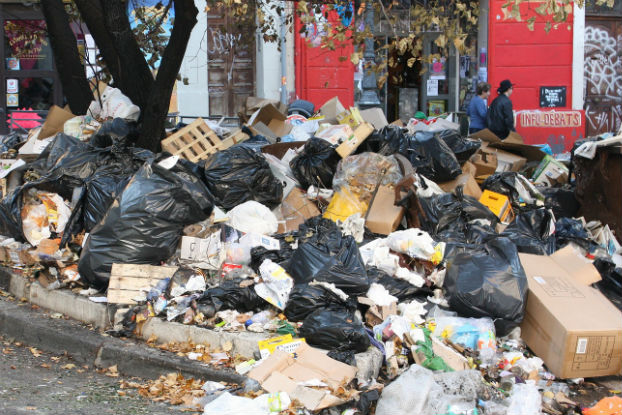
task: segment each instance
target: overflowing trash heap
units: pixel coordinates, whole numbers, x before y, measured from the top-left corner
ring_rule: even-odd
[[[3,139],[5,186],[9,187],[0,205],[1,256],[4,262],[31,275],[50,289],[69,288],[128,308],[117,331],[127,336],[152,317],[218,331],[266,333],[268,340],[260,355],[237,366],[239,371],[257,383],[252,398],[243,390],[208,381],[202,403],[206,414],[252,413],[401,414],[579,414],[583,408],[574,400],[580,379],[622,373],[622,252],[619,244],[620,218],[609,223],[585,220],[580,213],[591,197],[589,183],[603,154],[615,161],[617,138],[595,137],[576,144],[574,153],[554,156],[547,146],[529,146],[515,133],[503,141],[487,130],[465,137],[458,124],[444,118],[388,124],[381,110],[346,109],[334,98],[315,113],[284,112],[274,103],[258,101],[249,104],[249,118],[242,130],[231,132],[203,119],[169,133],[159,154],[129,146],[135,132],[135,110],[123,105],[125,119],[115,117],[114,109],[99,118],[64,115],[66,123],[50,122],[32,132],[25,144],[14,134]],[[357,357],[372,350],[383,355],[381,371],[366,379],[358,378]],[[613,397],[582,413],[615,414],[621,399]]]

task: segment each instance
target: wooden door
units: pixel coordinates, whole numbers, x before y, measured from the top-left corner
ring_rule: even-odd
[[[237,18],[231,19],[224,8],[213,8],[208,13],[208,19],[207,38],[209,105],[210,116],[221,116],[234,117],[244,109],[246,98],[255,94],[255,34],[253,30],[254,25],[244,23],[244,19]],[[249,8],[248,17],[254,19],[254,9]]]
[[[608,132],[617,132],[620,128],[622,121],[622,19],[619,17],[587,16],[585,28],[585,62],[584,67],[585,87],[586,135],[593,136]]]

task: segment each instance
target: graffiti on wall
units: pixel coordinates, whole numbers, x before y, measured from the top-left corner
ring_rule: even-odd
[[[585,106],[588,135],[609,131],[618,131],[622,122],[622,30],[615,30],[616,26],[612,24],[610,28],[602,25],[586,25],[585,32],[585,58],[584,73],[586,102]]]

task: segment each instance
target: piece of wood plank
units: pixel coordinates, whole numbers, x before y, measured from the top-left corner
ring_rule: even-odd
[[[109,285],[107,294],[108,302],[112,304],[136,304],[135,298],[144,298],[146,293],[150,288],[155,286],[163,279],[172,277],[179,267],[160,266],[156,266],[140,264],[113,264],[109,281]]]

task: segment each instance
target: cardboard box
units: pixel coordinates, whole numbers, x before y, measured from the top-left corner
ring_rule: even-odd
[[[386,320],[390,315],[397,315],[397,302],[393,302],[387,306],[379,306],[375,304],[372,300],[366,297],[358,297],[358,303],[370,306],[365,315],[365,321],[371,326],[375,326],[380,324]]]
[[[494,148],[489,148],[488,151],[494,151],[497,158],[498,164],[496,172],[518,172],[527,162],[526,158],[509,152]]]
[[[568,180],[569,169],[562,163],[556,160],[549,155],[546,155],[541,162],[534,173],[533,180],[535,184],[541,184],[549,186],[566,183]]]
[[[75,117],[75,115],[69,111],[60,107],[53,105],[49,110],[46,118],[41,128],[41,130],[38,136],[38,139],[44,139],[55,135],[60,132],[64,132],[64,123],[68,120]]]
[[[486,176],[493,174],[496,170],[498,165],[498,161],[496,155],[492,152],[480,149],[478,152],[473,155],[470,161],[474,165],[476,169],[476,173],[475,177]]]
[[[349,137],[337,147],[336,151],[343,159],[353,153],[360,144],[368,137],[369,137],[374,130],[373,126],[369,123],[363,122],[354,130],[353,134]]]
[[[404,207],[394,206],[395,194],[393,189],[387,186],[380,186],[376,195],[371,204],[366,217],[366,227],[372,232],[384,235],[388,235],[397,229],[404,215]]]
[[[506,139],[502,140],[488,129],[484,129],[470,135],[471,138],[477,138],[487,143],[488,147],[501,149],[521,156],[527,159],[527,161],[541,161],[545,154],[540,148],[524,144],[522,136],[515,132],[511,132]]]
[[[529,291],[527,300],[525,317],[521,325],[521,337],[535,354],[543,360],[549,370],[559,378],[571,378],[605,376],[619,374],[622,368],[622,313],[601,293],[585,284],[590,278],[586,280],[583,274],[590,267],[583,263],[579,269],[572,269],[568,260],[570,252],[562,250],[550,256],[519,254],[528,279]]]
[[[286,136],[291,131],[292,127],[289,123],[286,122],[286,116],[281,112],[272,104],[267,104],[258,109],[249,119],[248,124],[253,133],[263,135],[270,141],[274,143],[278,137]]]
[[[379,130],[383,128],[389,124],[387,120],[384,111],[380,108],[376,107],[374,108],[370,108],[360,111],[361,116],[363,120],[373,125],[375,129]]]
[[[460,186],[462,186],[464,195],[471,196],[478,200],[482,196],[482,191],[480,187],[475,179],[474,175],[469,172],[464,172],[453,180],[448,182],[443,183],[439,183],[439,185],[444,192],[452,193]]]
[[[307,219],[320,215],[321,213],[315,203],[307,198],[304,192],[299,187],[294,187],[283,201],[278,209],[281,217],[279,222],[278,233],[283,233],[298,230],[299,226]]]
[[[333,389],[343,385],[347,385],[356,376],[357,368],[332,359],[319,350],[302,343],[296,350],[296,358],[283,351],[276,350],[258,366],[254,368],[248,373],[249,377],[259,382],[262,388],[269,393],[282,392],[287,392],[292,400],[296,399],[300,402],[309,410],[313,411],[341,404],[344,400],[332,395],[328,389],[316,389],[298,385],[298,383],[314,380],[321,380]]]
[[[479,198],[479,202],[488,207],[493,213],[499,217],[500,221],[507,224],[511,222],[514,218],[512,209],[509,198],[505,195],[488,190],[484,190],[481,197]]]
[[[338,122],[337,116],[345,111],[345,107],[341,104],[340,100],[336,96],[326,102],[322,106],[319,111],[320,115],[324,116],[323,122],[333,124],[337,124]]]

